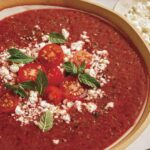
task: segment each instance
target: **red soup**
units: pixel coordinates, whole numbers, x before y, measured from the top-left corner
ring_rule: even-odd
[[[0,93],[0,149],[3,150],[89,150],[101,150],[109,146],[123,135],[128,129],[132,127],[144,107],[148,85],[147,72],[144,62],[134,45],[113,26],[103,19],[76,10],[64,9],[46,9],[42,10],[33,10],[11,16],[0,21]]]

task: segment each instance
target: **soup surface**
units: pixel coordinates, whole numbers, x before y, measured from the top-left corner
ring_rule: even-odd
[[[140,113],[145,103],[147,88],[147,72],[142,59],[133,44],[108,22],[100,18],[76,10],[64,9],[44,9],[42,10],[33,10],[21,13],[4,19],[0,21],[0,120],[0,149],[5,150],[71,150],[101,150],[109,146],[123,135],[134,124]]]

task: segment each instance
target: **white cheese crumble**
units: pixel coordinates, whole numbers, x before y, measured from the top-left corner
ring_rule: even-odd
[[[82,39],[86,42],[90,42],[89,36],[87,36],[87,32],[85,31],[84,30],[82,34],[80,34],[81,39]]]
[[[75,105],[74,105],[76,109],[80,112],[82,112],[82,102],[77,100],[75,101]]]
[[[52,140],[53,144],[57,144],[56,145],[60,143],[60,140],[58,139],[54,139]]]
[[[15,113],[18,115],[22,115],[24,112],[21,108],[20,106],[17,106],[15,110]]]
[[[6,51],[4,51],[0,53],[0,62],[4,64],[8,61],[7,60],[10,56],[10,54]]]
[[[68,49],[66,45],[62,45],[61,47],[63,51],[64,54],[68,55],[72,55],[71,50],[69,47]]]
[[[79,41],[71,43],[71,49],[74,50],[78,51],[82,50],[85,43],[84,41]]]
[[[64,27],[62,30],[62,35],[66,38],[64,39],[68,39],[70,34]]]
[[[89,112],[92,113],[95,111],[96,111],[97,107],[97,105],[95,103],[91,102],[87,103],[88,104],[84,103],[84,105]]]
[[[60,117],[68,124],[70,123],[71,119],[70,115],[69,114],[65,114]]]
[[[114,108],[114,102],[111,102],[107,103],[107,105],[105,107],[106,110],[110,108]]]
[[[144,1],[142,2],[138,2],[131,8],[127,14],[125,14],[125,15],[130,22],[134,25],[137,30],[139,30],[139,31],[142,35],[146,42],[148,42],[149,46],[150,44],[150,1]]]
[[[19,66],[16,64],[12,64],[10,67],[10,71],[14,73],[17,73],[19,70]]]
[[[38,101],[38,92],[36,91],[30,91],[28,101],[29,99],[30,103],[34,104],[35,103]]]
[[[99,89],[89,89],[87,92],[87,97],[86,95],[85,100],[89,100],[87,101],[91,100],[101,98],[99,99],[103,98],[104,94],[105,96],[105,92],[103,90]]]
[[[74,102],[67,102],[67,104],[66,104],[68,108],[70,108],[74,106]]]
[[[44,35],[43,37],[42,35],[42,41],[44,42],[48,42],[49,40],[49,36],[48,35]]]
[[[9,69],[4,66],[3,66],[1,67],[0,68],[0,75],[3,77],[7,76],[8,74],[9,76]]]

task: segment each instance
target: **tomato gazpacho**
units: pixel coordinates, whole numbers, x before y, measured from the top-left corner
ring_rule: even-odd
[[[138,51],[131,41],[110,23],[102,18],[76,10],[68,9],[56,9],[40,9],[23,12],[6,18],[0,21],[0,115],[0,149],[5,150],[71,150],[101,150],[109,146],[117,140],[133,126],[143,108],[146,101],[146,97],[148,86],[147,70],[143,60]]]

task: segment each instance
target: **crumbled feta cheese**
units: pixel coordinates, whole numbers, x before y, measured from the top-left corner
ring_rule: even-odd
[[[74,102],[67,102],[67,107],[70,108],[74,106]]]
[[[28,95],[30,95],[28,99],[30,102],[31,103],[33,104],[37,102],[38,100],[38,92],[36,91],[30,91],[30,94]]]
[[[75,100],[75,108],[80,112],[82,112],[82,102],[77,100],[76,102]]]
[[[114,106],[114,102],[110,102],[106,104],[108,105],[105,106],[105,109],[113,108]]]
[[[54,139],[52,140],[53,144],[57,144],[55,145],[59,144],[60,140],[58,139]]]
[[[143,37],[148,44],[150,45],[150,2],[148,1],[141,1],[143,2],[138,2],[129,10],[127,14],[125,14],[125,15],[130,22],[135,26],[135,28],[139,30],[143,36]]]
[[[9,71],[8,68],[4,67],[6,66],[1,66],[3,67],[0,67],[0,75],[3,76],[9,75]]]
[[[70,115],[69,114],[65,114],[60,117],[68,124],[70,123],[71,119]]]
[[[50,105],[50,104],[45,101],[41,100],[43,101],[40,101],[40,105],[45,108],[46,107],[48,107],[49,109]]]
[[[5,63],[10,56],[10,54],[6,51],[4,51],[0,53],[0,62]]]
[[[63,51],[64,54],[68,55],[72,55],[70,48],[67,48],[67,46],[63,45],[61,47]]]
[[[7,75],[6,74],[5,79],[10,81],[11,80],[13,79],[11,75],[9,75],[11,74]]]
[[[69,37],[69,33],[64,27],[62,30],[62,34],[65,38],[66,39],[70,38]]]
[[[25,112],[24,111],[23,112],[20,106],[17,106],[15,110],[15,112],[17,115],[21,115]]]
[[[19,66],[16,64],[12,64],[10,67],[10,71],[14,73],[15,73],[19,71]]]
[[[96,111],[97,107],[98,106],[94,103],[92,102],[88,102],[90,103],[84,104],[87,110],[91,113],[95,111]]]
[[[82,50],[85,43],[82,41],[76,41],[78,42],[71,43],[71,49],[73,50],[77,50],[78,51]]]
[[[20,67],[22,67],[26,64],[21,63],[17,65]]]
[[[89,37],[88,35],[87,37],[87,32],[85,31],[84,30],[82,34],[80,34],[80,37],[87,42],[90,42]]]
[[[23,52],[21,53],[26,53],[28,51],[25,49],[21,49],[20,47],[19,51]]]
[[[45,42],[49,41],[49,36],[48,35],[44,35],[43,37],[42,35],[42,41]]]
[[[64,59],[64,62],[68,62],[69,60],[68,56],[67,58],[66,56]]]
[[[34,27],[39,30],[41,29],[39,25],[35,25]]]

